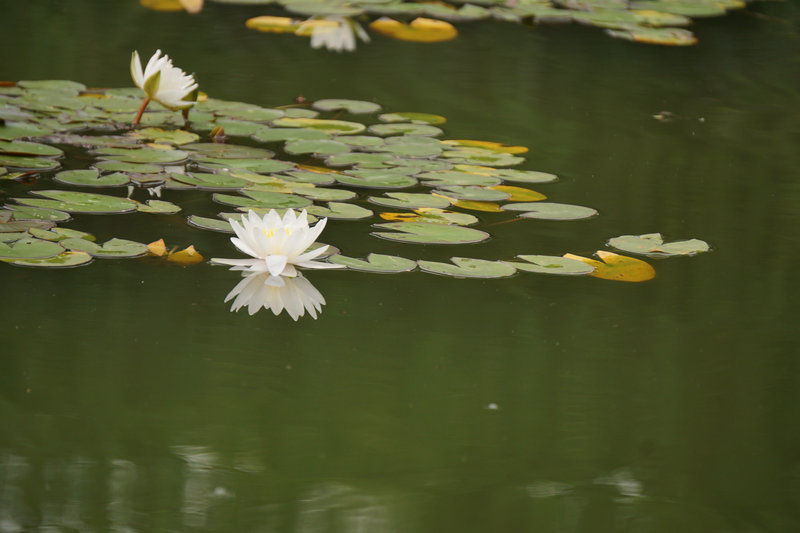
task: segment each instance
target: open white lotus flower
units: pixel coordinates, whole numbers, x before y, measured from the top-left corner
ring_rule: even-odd
[[[262,219],[252,209],[241,220],[241,224],[234,219],[230,219],[230,223],[237,236],[231,238],[231,243],[253,259],[236,259],[212,258],[212,263],[232,266],[236,270],[243,270],[259,273],[267,272],[272,276],[294,277],[298,275],[296,266],[307,268],[341,268],[341,265],[313,261],[327,251],[328,245],[307,251],[324,229],[327,219],[323,218],[313,227],[309,226],[305,209],[298,216],[293,209],[287,209],[282,219],[275,210],[270,210]]]
[[[154,100],[172,111],[183,110],[185,114],[196,102],[198,95],[198,85],[192,75],[188,75],[182,70],[174,66],[167,55],[161,55],[161,50],[157,50],[155,54],[151,57],[143,71],[138,51],[133,51],[130,68],[134,83],[145,92],[146,98],[133,124],[138,123],[145,108],[150,100]]]
[[[312,25],[311,36],[311,47],[315,49],[323,47],[329,50],[339,52],[344,50],[353,51],[356,49],[356,34],[363,42],[369,42],[370,38],[363,28],[356,22],[348,18],[331,16],[323,19],[313,19],[317,24]]]
[[[273,276],[268,272],[245,272],[244,277],[225,298],[225,302],[234,299],[231,309],[232,313],[247,305],[249,315],[255,314],[262,308],[271,310],[276,316],[284,310],[296,321],[307,312],[315,319],[325,303],[325,299],[309,280],[301,275],[295,277]]]

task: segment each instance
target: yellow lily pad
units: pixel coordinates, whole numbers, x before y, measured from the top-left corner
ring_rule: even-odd
[[[590,276],[613,281],[636,282],[640,282],[647,281],[655,277],[655,269],[648,263],[641,260],[601,250],[597,250],[596,255],[602,260],[599,261],[568,253],[562,256],[566,258],[581,261],[594,267],[594,271],[588,274]]]
[[[396,39],[415,42],[440,42],[454,39],[458,34],[457,29],[451,24],[444,21],[420,17],[413,20],[409,25],[390,18],[382,17],[370,23],[370,28],[379,33]]]

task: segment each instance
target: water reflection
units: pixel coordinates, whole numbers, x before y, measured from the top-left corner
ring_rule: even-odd
[[[274,276],[267,272],[244,272],[242,280],[229,292],[224,301],[227,302],[233,299],[232,312],[246,306],[250,315],[253,315],[262,308],[271,309],[276,316],[285,310],[295,322],[307,312],[315,320],[322,307],[326,302],[322,295],[307,278],[300,274],[295,277],[279,276]]]

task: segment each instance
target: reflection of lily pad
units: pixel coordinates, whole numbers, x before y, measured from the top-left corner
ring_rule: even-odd
[[[515,267],[510,264],[499,261],[492,261],[459,257],[454,257],[450,259],[454,264],[429,261],[417,261],[421,270],[433,273],[461,278],[494,278],[507,277],[513,275],[516,271]]]
[[[709,247],[706,242],[698,239],[693,239],[664,243],[663,238],[660,233],[651,233],[653,234],[633,235],[625,235],[613,238],[608,241],[609,245],[620,250],[632,253],[654,256],[692,255],[708,251]]]
[[[491,237],[488,233],[471,228],[424,222],[393,222],[373,225],[378,229],[397,230],[393,232],[378,231],[370,234],[385,239],[402,242],[425,244],[462,244],[480,242]]]
[[[377,254],[372,253],[367,256],[366,261],[359,259],[338,255],[333,256],[329,260],[331,263],[343,265],[350,269],[359,271],[385,273],[395,273],[411,271],[415,269],[417,265],[416,261],[396,256]]]
[[[526,262],[507,262],[516,268],[521,271],[550,274],[565,275],[582,275],[591,273],[595,268],[591,265],[578,260],[565,257],[542,255],[517,255]]]

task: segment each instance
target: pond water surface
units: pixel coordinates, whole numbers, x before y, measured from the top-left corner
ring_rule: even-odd
[[[533,28],[497,22],[463,24],[457,41],[426,46],[377,37],[351,55],[312,50],[305,39],[246,31],[243,21],[264,9],[210,4],[197,16],[148,12],[133,1],[0,2],[4,27],[0,79],[72,79],[92,86],[127,87],[129,53],[164,49],[214,97],[276,107],[297,97],[376,100],[384,109],[442,114],[448,138],[489,140],[531,147],[522,168],[557,173],[560,181],[535,187],[554,201],[592,206],[601,216],[571,223],[527,221],[493,226],[489,243],[448,248],[393,243],[368,236],[368,224],[330,221],[324,240],[359,258],[372,251],[441,260],[454,255],[495,259],[526,253],[590,255],[616,235],[660,232],[671,239],[704,238],[713,250],[695,257],[652,260],[658,276],[641,284],[521,273],[503,280],[459,280],[417,272],[397,276],[335,271],[307,273],[328,302],[318,319],[230,312],[223,298],[238,280],[237,274],[204,264],[187,268],[154,261],[97,261],[89,267],[54,271],[0,266],[0,531],[667,532],[790,532],[800,530],[800,379],[796,268],[800,263],[800,128],[799,9],[791,2],[753,4],[749,10],[694,25],[701,44],[688,48],[653,47],[612,40],[595,29],[577,26]],[[184,216],[78,217],[70,225],[99,235],[194,244],[207,258],[235,255],[227,236],[186,227]],[[652,118],[662,110],[675,114],[669,123]],[[3,185],[0,202],[21,188]],[[196,208],[214,209],[204,196]]]

